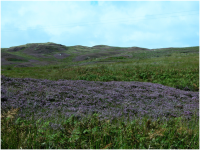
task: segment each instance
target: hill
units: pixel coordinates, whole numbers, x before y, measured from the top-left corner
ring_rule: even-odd
[[[98,45],[91,47],[83,46],[79,45],[73,46],[67,46],[50,42],[47,43],[29,43],[24,45],[16,46],[8,48],[1,48],[1,63],[2,67],[8,66],[21,67],[41,66],[46,65],[66,64],[66,66],[76,65],[80,65],[98,63],[103,63],[124,62],[129,61],[132,59],[141,59],[157,57],[166,57],[170,56],[174,53],[180,53],[184,54],[191,53],[199,53],[199,47],[194,47],[172,48],[150,49],[138,47],[118,47],[103,45]],[[141,53],[144,55],[139,55]]]

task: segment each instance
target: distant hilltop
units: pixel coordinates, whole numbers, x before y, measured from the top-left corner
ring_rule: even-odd
[[[119,47],[103,45],[97,45],[90,47],[80,45],[70,46],[66,46],[61,44],[57,44],[52,42],[48,42],[46,43],[28,43],[24,45],[15,46],[8,48],[1,48],[1,65],[3,66],[7,65],[11,65],[19,67],[26,66],[26,67],[31,66],[40,66],[52,64],[54,65],[58,63],[64,63],[68,64],[72,63],[76,63],[84,61],[90,61],[100,62],[104,61],[105,62],[124,61],[128,59],[132,59],[133,57],[137,60],[139,56],[135,53],[144,53],[143,57],[152,57],[151,53],[156,53],[156,57],[160,56],[162,52],[167,51],[165,55],[171,56],[167,53],[172,53],[176,51],[180,51],[182,53],[199,53],[199,47],[193,47],[173,48],[169,48],[151,49],[139,47]]]
[[[137,46],[131,47],[118,47],[114,46],[102,45],[96,45],[91,47],[87,46],[78,45],[72,46],[68,46],[64,45],[51,42],[46,42],[48,43],[28,43],[23,45],[8,47],[11,48],[17,47],[21,46],[19,47],[34,45],[57,45],[69,47],[78,47],[91,48],[95,48],[100,49],[105,48],[109,49],[107,48],[130,48],[128,49],[132,48],[136,48],[139,49],[139,48],[143,49],[147,49],[149,48],[135,47]]]

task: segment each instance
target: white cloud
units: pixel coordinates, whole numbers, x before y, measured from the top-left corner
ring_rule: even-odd
[[[153,42],[156,48],[156,43],[160,43],[164,41],[168,41],[168,46],[173,40],[180,41],[181,39],[180,35],[185,36],[191,36],[191,38],[198,37],[197,33],[198,31],[198,15],[184,15],[187,13],[169,14],[167,13],[179,12],[187,10],[197,10],[198,8],[195,3],[189,2],[172,2],[152,1],[148,2],[138,1],[116,2],[112,1],[85,2],[69,1],[60,2],[62,1],[40,1],[38,2],[2,2],[2,22],[1,26],[2,30],[9,30],[26,29],[24,32],[29,33],[29,30],[36,33],[40,32],[50,37],[45,40],[57,41],[57,43],[69,45],[80,45],[80,43],[86,46],[93,43],[97,44],[99,43],[103,44],[127,47],[132,45],[133,40],[135,45],[144,43],[144,47],[149,47]],[[4,38],[3,42],[8,41],[9,44],[9,38]],[[179,17],[168,17],[174,15],[179,15]],[[156,18],[158,19],[148,19],[150,18]],[[6,37],[4,32],[2,35]],[[25,41],[24,44],[29,42]],[[178,43],[184,43],[183,41]],[[25,36],[32,36],[28,35]]]

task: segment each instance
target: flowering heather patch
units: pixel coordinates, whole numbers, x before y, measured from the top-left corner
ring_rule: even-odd
[[[64,80],[54,81],[38,79],[24,78],[12,78],[1,75],[1,107],[2,111],[6,111],[12,108],[20,108],[17,119],[19,117],[28,120],[34,114],[36,120],[42,117],[45,121],[49,117],[53,117],[53,115],[61,115],[65,118],[69,118],[73,114],[80,119],[84,116],[96,113],[99,114],[100,119],[105,119],[110,118],[111,122],[124,116],[125,122],[129,117],[131,121],[136,117],[141,118],[147,116],[156,121],[159,117],[162,120],[167,120],[171,118],[183,116],[184,118],[189,119],[195,114],[199,117],[199,92],[185,91],[153,83],[130,81],[132,82],[118,81],[105,82],[97,81],[71,80]],[[58,118],[58,120],[62,118]]]

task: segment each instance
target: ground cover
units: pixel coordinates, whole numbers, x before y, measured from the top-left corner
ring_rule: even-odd
[[[105,59],[100,57],[97,64],[95,61],[87,60],[69,64],[74,66],[69,66],[64,62],[57,65],[52,65],[36,67],[3,67],[1,79],[1,140],[2,148],[68,148],[72,149],[81,148],[100,148],[98,149],[107,148],[113,149],[128,148],[134,149],[161,148],[199,149],[199,57],[197,53],[189,53],[187,49],[179,50],[187,53],[178,53],[178,51],[165,51],[159,50],[159,54],[146,51],[141,53],[133,54],[123,59],[119,56],[114,56],[109,60],[116,61],[109,64],[104,64]],[[192,52],[197,52],[197,49],[191,48]],[[100,49],[104,46],[99,46]]]

